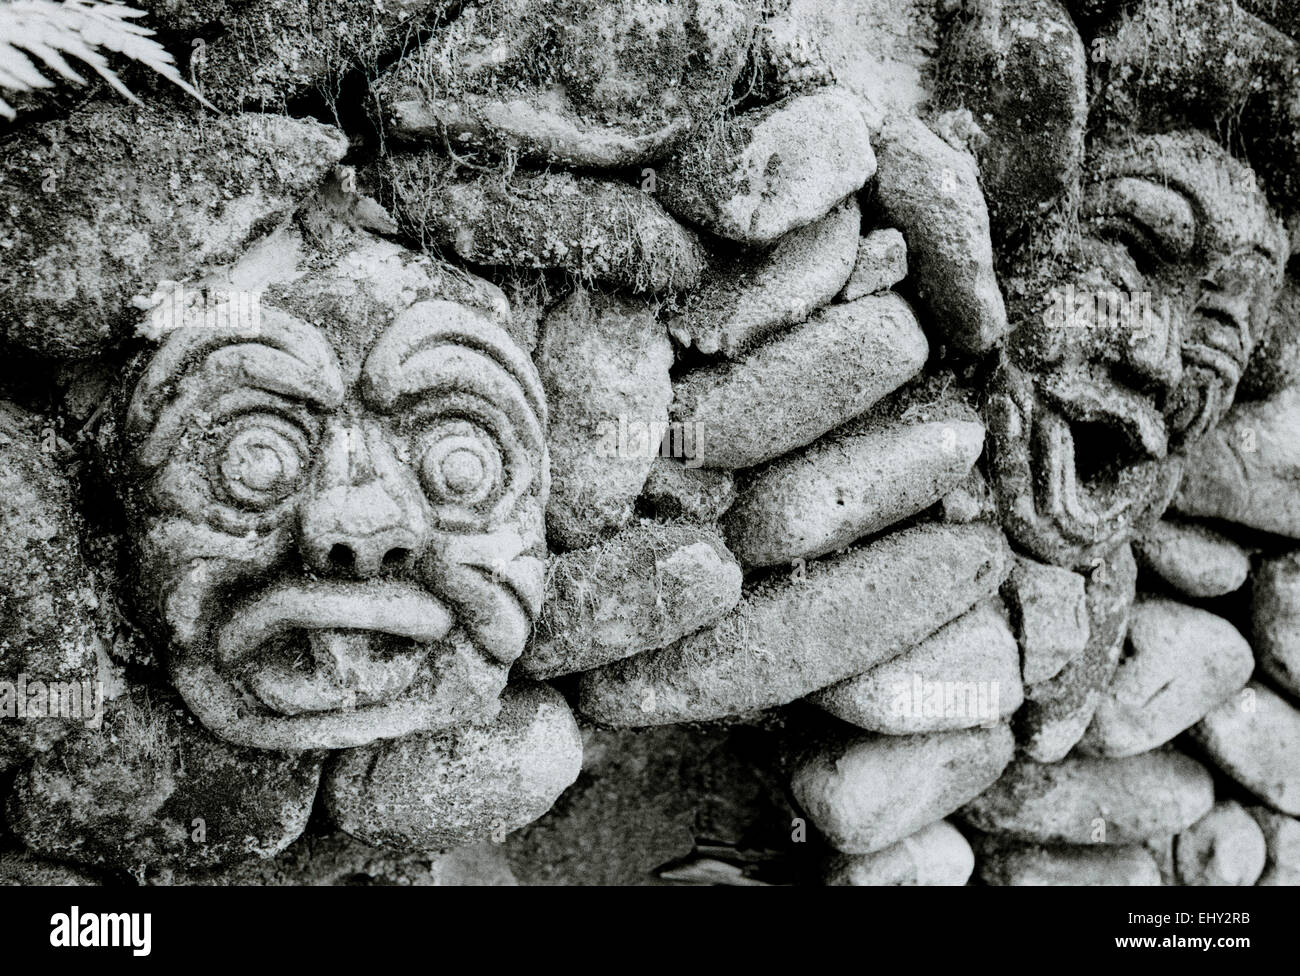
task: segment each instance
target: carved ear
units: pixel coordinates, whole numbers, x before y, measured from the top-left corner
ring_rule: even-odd
[[[506,412],[518,435],[537,456],[543,451],[547,417],[543,386],[530,358],[503,329],[475,310],[449,301],[424,301],[402,312],[369,352],[363,371],[363,393],[375,407],[390,413],[402,400],[419,396],[460,398],[468,394]]]
[[[167,459],[194,413],[223,395],[241,390],[270,392],[325,408],[337,407],[343,400],[344,385],[337,359],[328,340],[317,328],[273,307],[262,306],[257,324],[240,323],[215,327],[183,327],[172,333],[157,351],[135,389],[126,416],[126,434],[134,440],[141,439],[135,459],[148,469]]]

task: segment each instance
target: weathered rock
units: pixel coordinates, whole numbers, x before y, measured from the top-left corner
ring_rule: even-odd
[[[666,333],[643,303],[580,289],[558,304],[548,315],[535,361],[547,394],[550,420],[547,438],[551,462],[551,495],[547,513],[547,536],[564,548],[587,546],[628,523],[665,432],[672,393],[669,371],[673,353]]]
[[[692,467],[670,458],[655,456],[642,493],[642,503],[653,517],[662,520],[685,519],[703,523],[712,523],[718,520],[735,500],[736,494],[733,475],[730,471]]]
[[[821,219],[783,235],[771,249],[755,253],[747,251],[712,262],[705,270],[699,287],[687,295],[682,312],[669,320],[668,328],[678,342],[709,354],[721,352],[731,357],[777,330],[802,321],[832,299],[842,289],[854,266],[861,216],[856,200],[850,197]]]
[[[840,854],[831,858],[823,868],[823,884],[834,886],[961,886],[966,884],[976,864],[970,845],[956,828],[941,820],[926,827],[888,847],[871,854]]]
[[[955,524],[965,524],[981,520],[996,520],[996,504],[987,481],[977,467],[972,469],[959,485],[945,495],[940,501],[939,516],[943,521]]]
[[[860,239],[854,264],[849,278],[838,296],[839,301],[853,301],[864,296],[885,291],[906,278],[908,272],[906,243],[901,233],[892,227],[873,231]]]
[[[739,607],[713,628],[688,637],[666,648],[586,673],[580,684],[579,710],[594,720],[613,726],[636,726],[711,719],[787,703],[894,657],[993,592],[1006,574],[1010,556],[1000,532],[991,527],[926,525],[895,533],[860,549],[809,564],[804,579],[766,581],[745,595]]]
[[[377,85],[382,112],[398,138],[458,143],[568,165],[611,168],[650,161],[724,106],[743,63],[757,16],[756,4],[747,0],[640,0],[612,5],[592,0],[557,5],[539,0],[493,0],[466,8],[453,22],[403,58]]]
[[[993,6],[975,7],[973,17],[955,18],[953,29],[946,34],[937,65],[939,105],[949,108],[962,107],[971,113],[983,133],[976,150],[982,187],[987,196],[990,220],[1000,239],[1028,230],[1076,186],[1082,164],[1087,113],[1087,63],[1083,43],[1067,12],[1054,0],[1010,0]]]
[[[1260,340],[1251,356],[1238,388],[1238,396],[1242,399],[1263,399],[1273,396],[1300,381],[1300,281],[1294,275],[1287,275],[1270,311],[1267,334]]]
[[[1128,633],[1128,654],[1124,657],[1100,701],[1080,748],[1093,754],[1115,757],[1129,756],[1158,747],[1197,722],[1213,708],[1236,694],[1248,681],[1255,665],[1250,645],[1227,620],[1205,611],[1161,598],[1140,599],[1132,609]]]
[[[876,162],[859,102],[847,93],[829,88],[756,109],[717,124],[714,129],[685,148],[658,172],[658,194],[666,206],[674,213],[722,237],[750,244],[764,244],[823,216],[840,200],[861,188],[875,172]]]
[[[731,549],[746,566],[765,566],[824,555],[881,530],[934,504],[965,477],[982,451],[984,428],[974,411],[965,409],[949,419],[915,422],[887,419],[851,425],[822,438],[801,452],[784,456],[742,478],[738,499],[721,522]]]
[[[344,153],[348,143],[340,132],[317,122],[280,115],[244,114],[203,120],[115,102],[89,104],[66,118],[23,131],[8,145],[0,169],[0,239],[6,240],[6,258],[0,270],[0,314],[4,342],[52,357],[89,357],[125,337],[147,299],[165,282],[185,280],[210,267],[233,261],[246,247],[287,218]]]
[[[977,169],[972,157],[949,146],[916,118],[896,115],[887,121],[876,142],[879,159],[875,199],[886,221],[903,232],[919,302],[925,307],[940,340],[970,354],[994,346],[1008,330],[1006,310],[994,271],[987,209],[979,186]]]
[[[496,722],[488,726],[466,726],[448,733],[421,733],[341,752],[332,761],[323,784],[323,798],[333,820],[342,830],[368,843],[400,849],[456,847],[488,839],[503,840],[506,834],[540,817],[576,778],[582,762],[582,744],[577,725],[563,698],[547,685],[512,684],[502,696],[502,709]]]
[[[44,752],[65,735],[102,717],[104,685],[98,678],[96,611],[101,603],[93,578],[79,546],[80,517],[75,513],[74,487],[55,457],[61,446],[53,423],[0,400],[0,772],[30,756]]]
[[[1252,642],[1259,661],[1260,669],[1293,695],[1300,699],[1300,551],[1262,561],[1252,579]]]
[[[982,831],[1049,844],[1130,844],[1180,832],[1202,817],[1213,806],[1214,792],[1210,773],[1196,761],[1174,751],[1157,751],[1122,759],[1103,759],[1071,756],[1051,765],[1020,758],[1010,766],[995,785],[961,810],[962,818]]]
[[[1176,863],[1180,884],[1194,886],[1253,886],[1262,874],[1266,861],[1266,842],[1259,825],[1236,801],[1226,800],[1217,802],[1212,810],[1176,838]]]
[[[920,371],[928,355],[928,345],[907,302],[893,295],[883,295],[822,309],[808,321],[761,346],[737,360],[689,372],[674,384],[673,419],[702,434],[695,439],[704,467],[740,468],[753,465],[804,445],[859,414]],[[774,389],[783,392],[779,398],[771,396]]]
[[[53,858],[138,872],[163,868],[208,868],[252,857],[270,857],[287,847],[306,827],[320,778],[321,756],[317,753],[281,753],[236,747],[212,737],[185,712],[176,699],[137,685],[129,695],[108,704],[102,727],[66,740],[20,775],[8,800],[6,817],[15,834],[35,853]]]
[[[991,725],[1012,715],[1023,702],[1017,644],[1001,612],[991,604],[985,602],[948,624],[910,650],[862,674],[815,693],[809,700],[841,719],[868,730],[886,734],[903,735]]]
[[[795,799],[832,846],[845,853],[862,854],[880,851],[947,815],[989,787],[1012,759],[1015,743],[1007,725],[999,725],[989,729],[974,729],[914,736],[872,736],[825,748],[797,765],[790,786]]]
[[[554,558],[549,566],[546,595],[533,639],[517,666],[523,673],[538,679],[585,670],[668,644],[700,628],[713,623],[735,607],[741,596],[741,570],[718,536],[711,530],[696,526],[647,524],[631,527],[594,548],[570,552]]]
[[[1276,810],[1294,816],[1300,815],[1300,763],[1295,759],[1300,753],[1300,711],[1265,686],[1253,681],[1242,692],[1217,707],[1189,731],[1191,738],[1198,743],[1214,764]]]
[[[91,873],[63,864],[34,857],[26,852],[10,852],[0,853],[0,886],[44,887],[59,886],[93,887],[104,885],[103,879]]]
[[[679,224],[649,195],[627,184],[561,171],[480,172],[472,176],[456,176],[448,158],[433,150],[387,157],[370,175],[379,184],[381,201],[390,208],[404,234],[418,241],[434,243],[475,264],[568,271],[585,283],[598,280],[639,292],[660,292],[693,288],[699,280],[704,255],[696,235]]]
[[[1023,660],[1022,673],[1025,684],[1036,684],[1054,677],[1067,664],[1081,654],[1087,645],[1090,633],[1084,576],[1072,571],[1018,556],[1015,567],[1002,591],[1010,607]]]
[[[1300,539],[1300,440],[1293,435],[1300,424],[1300,387],[1290,387],[1268,400],[1237,403],[1216,429],[1190,448],[1184,468],[1183,478],[1171,508],[1188,516],[1224,519],[1261,530]]]
[[[1072,659],[1052,678],[1025,687],[1026,705],[1016,717],[1018,742],[1027,755],[1040,762],[1055,762],[1068,754],[1085,733],[1103,693],[1109,684],[1120,659],[1131,606],[1135,593],[1136,567],[1129,545],[1124,545],[1113,551],[1107,559],[1098,561],[1086,584],[1086,599],[1088,615],[1088,640],[1082,653]]]
[[[1250,553],[1227,537],[1204,526],[1161,519],[1133,542],[1134,555],[1143,570],[1154,574],[1174,589],[1193,598],[1212,598],[1236,591],[1243,584],[1250,569]]]
[[[1300,886],[1300,821],[1280,814],[1261,806],[1247,807],[1247,812],[1253,817],[1261,829],[1266,843],[1266,862],[1264,871],[1256,883],[1260,886]]]
[[[1151,854],[1141,846],[1095,846],[1042,845],[990,837],[976,844],[980,879],[989,886],[1161,886],[1161,872]]]

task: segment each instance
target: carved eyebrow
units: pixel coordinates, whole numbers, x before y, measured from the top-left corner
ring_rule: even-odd
[[[402,312],[371,349],[362,371],[362,394],[375,408],[390,413],[401,401],[420,395],[451,395],[467,393],[480,398],[505,411],[516,429],[536,452],[543,447],[547,417],[543,388],[531,359],[503,329],[493,323],[485,314],[451,301],[423,301]]]
[[[181,437],[185,424],[196,412],[223,394],[242,388],[259,389],[327,409],[337,407],[343,400],[344,386],[337,359],[326,337],[316,328],[274,307],[262,306],[259,325],[179,328],[159,347],[135,389],[126,417],[127,436],[144,438],[136,453],[138,462],[150,469],[165,460]]]

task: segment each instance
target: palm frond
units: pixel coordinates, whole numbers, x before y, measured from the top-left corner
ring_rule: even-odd
[[[169,52],[152,39],[153,31],[133,21],[145,12],[114,2],[95,0],[16,0],[0,4],[0,87],[23,92],[53,87],[55,83],[42,73],[41,66],[65,80],[78,84],[87,83],[66,60],[66,55],[85,63],[121,95],[138,104],[139,100],[121,82],[102,52],[114,53],[147,66],[212,109],[213,105],[181,77]],[[13,120],[16,111],[0,97],[0,116]]]

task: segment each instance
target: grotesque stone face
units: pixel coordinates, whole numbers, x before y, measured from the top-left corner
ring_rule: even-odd
[[[520,655],[540,603],[545,555],[542,521],[548,482],[543,391],[529,357],[482,313],[448,301],[425,301],[412,306],[373,336],[364,330],[322,330],[275,308],[262,308],[258,327],[179,328],[158,348],[133,393],[126,420],[127,446],[144,488],[129,503],[142,592],[169,640],[171,677],[190,708],[211,731],[240,744],[276,749],[337,748],[494,716],[510,664]]]
[[[1057,564],[1083,566],[1099,558],[1165,509],[1180,475],[1177,450],[1206,434],[1231,406],[1244,367],[1262,332],[1288,256],[1285,238],[1250,170],[1201,135],[1186,132],[1131,138],[1095,147],[1081,203],[1080,237],[1063,263],[1045,272],[1020,311],[1020,321],[992,387],[989,409],[994,471],[1004,522],[1017,543],[1038,557]]]

